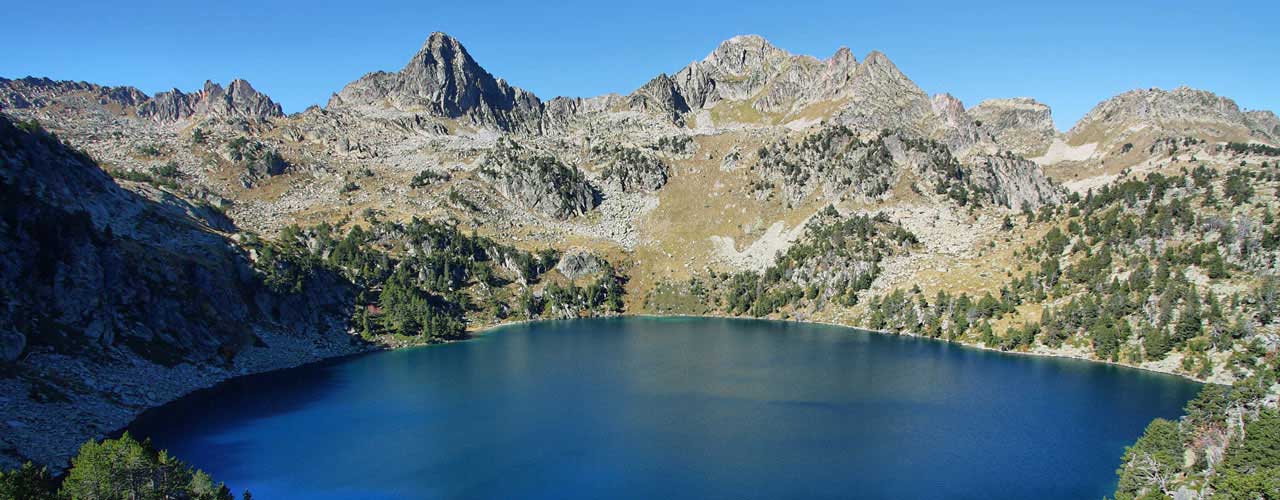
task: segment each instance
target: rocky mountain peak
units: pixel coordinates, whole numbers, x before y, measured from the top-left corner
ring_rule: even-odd
[[[841,70],[850,74],[857,67],[858,63],[856,58],[848,47],[842,46],[831,56],[825,62],[829,70]]]
[[[881,52],[873,51],[856,67],[847,84],[838,90],[841,96],[847,98],[848,102],[836,117],[837,122],[859,129],[870,130],[889,128],[909,130],[921,135],[932,136],[940,126],[933,109],[933,104],[928,95],[904,74]]]
[[[462,76],[488,80],[494,78],[480,67],[458,40],[441,32],[433,32],[424,43],[420,49],[406,64],[399,73],[405,75],[429,73],[457,72]]]
[[[257,91],[245,80],[235,79],[225,89],[219,84],[207,80],[200,91],[189,94],[177,89],[159,93],[149,100],[137,107],[138,115],[162,122],[184,120],[192,117],[210,119],[242,119],[252,121],[263,121],[284,116],[281,106],[264,94]]]
[[[1280,141],[1274,126],[1268,130],[1265,119],[1259,120],[1259,115],[1248,115],[1231,99],[1203,90],[1183,86],[1170,90],[1154,88],[1129,91],[1099,103],[1068,132],[1069,140],[1075,143],[1098,142],[1104,139],[1109,143],[1144,141],[1151,138],[1131,137],[1136,133],[1155,136],[1171,135],[1204,137],[1214,140],[1234,140],[1238,141],[1259,140],[1271,142]]]
[[[1168,91],[1159,88],[1141,89],[1126,92],[1102,102],[1091,111],[1082,121],[1102,121],[1136,119],[1168,120],[1173,119],[1220,120],[1228,121],[1240,120],[1240,110],[1234,101],[1207,91],[1182,86]]]
[[[909,80],[893,62],[883,53],[877,50],[872,50],[859,66],[859,72],[866,78],[877,78],[889,81],[896,81]]]
[[[329,108],[390,108],[407,112],[420,112],[445,118],[462,119],[476,125],[507,130],[537,128],[543,103],[531,93],[511,86],[484,70],[457,40],[441,32],[431,34],[421,48],[400,71],[394,73],[382,72],[371,73],[348,85],[330,100]]]
[[[219,85],[210,81],[206,81],[203,91],[202,106],[198,106],[197,112],[202,111],[210,116],[225,117],[237,117],[260,120],[284,116],[281,106],[273,101],[267,96],[255,90],[248,81],[241,79],[234,79],[225,90]]]
[[[789,53],[773,45],[759,35],[739,35],[721,43],[715,50],[704,59],[703,63],[713,65],[725,73],[740,76],[759,71],[781,59],[790,57]]]
[[[677,88],[674,81],[666,74],[662,73],[628,96],[627,106],[633,110],[657,114],[674,124],[680,122],[682,114],[689,111],[689,107]]]

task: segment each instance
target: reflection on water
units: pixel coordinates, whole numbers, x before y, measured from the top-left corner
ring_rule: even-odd
[[[1119,456],[1154,416],[1174,417],[1199,386],[1173,377],[1087,362],[990,353],[933,341],[868,334],[837,327],[765,321],[680,318],[627,318],[525,324],[503,328],[470,342],[373,354],[233,381],[149,413],[131,427],[238,490],[248,488],[259,498],[1097,498],[1110,493]]]

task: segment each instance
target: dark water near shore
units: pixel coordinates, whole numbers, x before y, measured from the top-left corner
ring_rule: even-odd
[[[762,321],[682,318],[626,318],[525,324],[502,328],[469,342],[379,353],[235,380],[148,413],[130,428],[237,490],[250,489],[257,499],[528,498],[849,498],[1096,499],[1112,492],[1120,455],[1153,417],[1175,417],[1200,386],[1174,377],[1080,361],[997,354],[926,340],[863,333],[838,327]]]

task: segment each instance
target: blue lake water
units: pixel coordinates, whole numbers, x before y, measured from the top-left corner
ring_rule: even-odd
[[[1120,455],[1154,417],[1175,418],[1200,386],[1175,377],[1081,361],[999,354],[928,340],[872,334],[838,327],[766,321],[687,318],[627,318],[536,323],[499,328],[472,341],[372,354],[234,380],[145,414],[130,429],[241,491],[249,488],[257,499],[628,498],[1097,499],[1112,492]]]

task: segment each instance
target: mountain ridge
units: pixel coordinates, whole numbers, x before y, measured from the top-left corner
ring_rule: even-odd
[[[384,107],[408,111],[417,109],[443,118],[465,118],[474,124],[506,131],[541,132],[544,126],[579,112],[626,109],[656,114],[676,125],[686,125],[684,114],[696,112],[721,102],[750,101],[750,107],[764,113],[792,113],[819,103],[849,99],[860,106],[848,106],[829,117],[845,124],[870,128],[887,123],[896,126],[918,127],[931,109],[921,105],[926,99],[953,98],[944,91],[929,97],[896,67],[883,52],[874,49],[860,62],[844,45],[828,58],[792,54],[755,34],[737,35],[722,42],[704,57],[670,74],[661,73],[627,94],[605,94],[587,97],[559,96],[546,100],[487,72],[458,40],[442,32],[433,32],[414,56],[399,71],[371,71],[331,95],[326,107]],[[48,98],[47,92],[88,91],[123,107],[136,107],[139,114],[159,120],[175,121],[202,114],[237,116],[260,121],[285,116],[280,106],[242,80],[232,80],[227,90],[210,82],[193,94],[174,89],[149,96],[133,87],[108,87],[84,82],[28,77],[16,80],[0,78],[0,88],[6,91],[0,102],[12,108],[33,106]],[[1155,112],[1154,118],[1168,115],[1160,104],[1178,106],[1178,100],[1198,99],[1214,105],[1182,107],[1243,127],[1268,142],[1280,141],[1280,121],[1272,110],[1244,110],[1228,98],[1184,86],[1173,89],[1136,89],[1102,100],[1067,131],[1051,130],[1053,134],[1069,138],[1100,119],[1105,108],[1145,99],[1150,102],[1135,106],[1134,113]],[[940,133],[971,135],[960,115],[976,113],[990,117],[990,108],[1032,97],[988,98],[973,106],[955,110],[948,116],[934,115],[952,129]],[[896,122],[883,122],[884,109],[861,109],[879,104],[887,96],[914,118]],[[1048,136],[1043,120],[1033,120],[1031,135]],[[1047,106],[1036,102],[1036,113],[1051,113]],[[1007,125],[1017,127],[1022,120],[1008,118]]]
[[[28,165],[0,164],[21,189],[51,184],[74,155],[77,172],[97,170],[92,185],[175,209],[100,211],[119,241],[145,229],[145,245],[163,245],[174,232],[166,220],[196,221],[209,254],[230,258],[245,283],[191,278],[227,298],[267,285],[262,300],[229,300],[229,318],[292,316],[307,299],[329,304],[327,318],[298,318],[296,329],[263,320],[262,345],[204,314],[205,300],[178,292],[191,286],[156,287],[156,296],[193,311],[191,332],[216,332],[200,341],[124,315],[132,301],[73,316],[64,343],[29,335],[41,304],[0,295],[17,315],[0,317],[0,365],[43,376],[82,405],[46,399],[38,377],[0,378],[0,392],[21,405],[4,406],[0,422],[18,422],[0,445],[0,462],[32,457],[54,465],[72,449],[30,430],[54,426],[68,442],[97,436],[103,426],[223,376],[366,348],[370,342],[393,346],[464,338],[465,331],[510,320],[619,314],[724,314],[826,322],[941,338],[990,348],[1109,361],[1225,384],[1244,376],[1252,342],[1280,345],[1267,305],[1280,227],[1274,223],[1277,150],[1270,138],[1280,125],[1273,112],[1240,111],[1231,100],[1198,90],[1138,91],[1101,102],[1088,125],[1065,133],[1054,129],[1051,108],[1031,98],[992,99],[969,106],[948,93],[927,94],[881,52],[860,60],[844,47],[825,59],[788,53],[758,36],[735,37],[673,73],[661,73],[628,94],[543,100],[487,72],[457,40],[437,32],[398,70],[369,72],[338,91],[329,104],[290,114],[244,81],[148,95],[135,89],[33,78],[0,81],[0,108],[19,130],[58,142],[65,153]],[[185,284],[183,252],[143,252]],[[85,367],[103,353],[137,369],[110,376]],[[103,296],[99,281],[78,278],[61,291],[69,297]],[[148,377],[174,381],[153,397],[137,393]],[[49,422],[59,403],[84,410],[73,421]],[[38,268],[39,253],[17,253],[15,269]],[[94,238],[53,232],[50,241],[79,245]],[[57,259],[52,267],[68,277],[86,272]],[[340,296],[315,292],[309,282],[353,292]],[[41,237],[23,232],[12,237],[14,248]],[[1157,277],[1177,293],[1150,293]],[[123,389],[81,383],[104,376]],[[69,193],[46,204],[78,207]],[[160,221],[137,216],[158,210]]]

